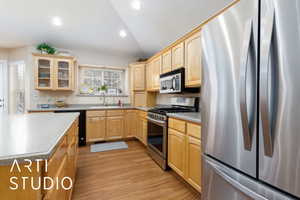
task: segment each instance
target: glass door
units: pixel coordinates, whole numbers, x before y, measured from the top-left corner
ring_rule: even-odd
[[[25,112],[25,62],[23,61],[18,61],[9,64],[9,89],[8,87],[9,95],[9,112],[13,114],[21,114]]]
[[[52,71],[53,63],[52,59],[44,58],[37,58],[36,65],[37,69],[36,76],[36,88],[39,89],[52,89]]]
[[[73,70],[72,60],[66,60],[58,59],[56,62],[56,80],[55,78],[56,84],[56,89],[59,90],[71,90],[72,88],[72,76]]]
[[[8,99],[7,96],[8,96],[7,93],[8,82],[7,75],[7,65],[6,61],[0,61],[0,114],[5,113],[8,111],[7,106]]]

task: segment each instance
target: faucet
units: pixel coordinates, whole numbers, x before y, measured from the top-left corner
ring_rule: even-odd
[[[102,97],[102,102],[103,106],[106,106],[106,97],[104,93],[101,97]]]

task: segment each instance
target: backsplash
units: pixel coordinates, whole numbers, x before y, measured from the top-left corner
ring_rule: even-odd
[[[167,105],[171,104],[171,97],[200,97],[200,93],[186,93],[182,94],[158,94],[157,96],[156,103],[158,104]],[[199,107],[200,109],[200,105],[199,103]]]
[[[89,97],[91,96],[86,97],[77,95],[75,93],[69,92],[61,92],[43,91],[41,92],[33,89],[31,97],[32,103],[32,104],[34,108],[39,104],[54,104],[56,100],[63,100],[68,104],[103,104],[103,97]],[[105,102],[108,104],[118,104],[118,103],[120,99],[123,104],[130,104],[130,97],[128,96],[124,96],[120,97],[105,97]]]

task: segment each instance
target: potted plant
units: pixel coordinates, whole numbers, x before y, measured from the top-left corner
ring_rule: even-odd
[[[98,92],[100,92],[100,94],[104,95],[107,91],[108,90],[107,85],[103,85],[98,88]]]
[[[37,46],[37,50],[41,51],[42,54],[53,54],[51,55],[55,54],[56,50],[55,48],[50,46],[50,45],[46,43],[42,43]]]

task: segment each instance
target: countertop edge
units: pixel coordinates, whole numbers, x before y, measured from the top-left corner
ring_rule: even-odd
[[[93,107],[79,108],[73,107],[75,108],[44,108],[40,108],[28,109],[27,111],[31,113],[38,112],[47,112],[64,111],[72,111],[89,110],[87,111],[92,110],[128,110],[133,109],[145,111],[147,111],[152,108],[150,107],[139,107],[131,106],[117,107],[113,107],[108,106],[106,107],[100,108],[102,107],[97,108]]]
[[[180,114],[178,113],[171,113],[167,114],[168,117],[177,119],[182,120],[193,123],[200,125],[202,124],[201,119],[191,117],[185,116],[180,116]]]

